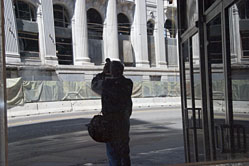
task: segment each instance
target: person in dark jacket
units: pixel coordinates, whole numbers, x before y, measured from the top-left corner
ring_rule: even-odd
[[[106,76],[101,78],[98,74],[92,81],[92,89],[95,91],[101,92],[102,112],[104,116],[108,116],[111,118],[108,122],[111,126],[115,126],[112,129],[113,140],[106,143],[107,154],[110,166],[130,166],[131,164],[130,157],[129,152],[130,154],[129,143],[130,117],[132,113],[132,102],[131,97],[132,93],[133,83],[130,79],[125,78],[123,75],[124,67],[121,62],[117,61],[111,61],[110,64],[110,72],[111,78],[107,75],[102,73],[102,77],[104,75]]]

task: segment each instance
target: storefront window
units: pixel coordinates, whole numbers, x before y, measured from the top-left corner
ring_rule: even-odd
[[[229,22],[229,29],[230,49],[231,71],[232,93],[232,106],[234,122],[233,130],[234,134],[234,149],[235,153],[234,158],[248,158],[249,138],[249,125],[248,127],[249,117],[246,115],[248,114],[249,94],[248,96],[249,86],[249,77],[248,70],[247,65],[248,67],[249,61],[245,58],[249,55],[248,52],[248,48],[249,42],[248,38],[249,30],[248,26],[245,26],[246,23],[249,23],[248,7],[249,0],[242,0],[230,7],[228,11],[229,18],[227,18]]]

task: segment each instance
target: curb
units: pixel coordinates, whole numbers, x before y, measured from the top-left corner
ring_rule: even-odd
[[[8,109],[7,114],[8,118],[20,117],[36,115],[49,114],[55,113],[74,112],[79,112],[77,111],[83,112],[96,111],[100,111],[101,109],[101,101],[100,99],[97,99],[93,100],[84,100],[70,101],[48,102],[27,103],[21,106],[19,106],[13,107]],[[181,106],[180,99],[180,97],[165,97],[163,98],[133,98],[133,109],[151,108],[170,107],[177,107]]]

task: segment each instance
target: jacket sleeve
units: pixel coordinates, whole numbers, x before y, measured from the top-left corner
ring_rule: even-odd
[[[100,95],[102,94],[103,84],[104,78],[104,74],[102,73],[100,73],[96,75],[93,79],[91,83],[91,89],[95,92]]]

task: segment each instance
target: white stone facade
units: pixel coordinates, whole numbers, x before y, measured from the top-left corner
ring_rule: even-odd
[[[63,0],[5,0],[5,25],[6,47],[6,57],[7,69],[12,69],[8,77],[14,77],[21,74],[11,74],[13,69],[20,68],[24,70],[29,66],[33,69],[38,67],[40,71],[53,71],[57,74],[65,73],[70,74],[74,73],[79,74],[84,74],[84,79],[91,79],[93,75],[101,70],[104,62],[104,59],[108,57],[114,60],[126,61],[127,55],[130,56],[130,64],[126,68],[126,73],[130,73],[130,75],[135,75],[142,76],[143,80],[152,76],[159,75],[162,79],[168,75],[174,75],[178,69],[177,64],[172,66],[168,65],[167,56],[177,57],[177,50],[175,45],[175,55],[167,55],[167,45],[166,41],[169,31],[165,30],[165,23],[170,14],[172,20],[175,24],[176,16],[174,12],[176,8],[176,0],[172,4],[167,1],[161,0]],[[93,47],[89,42],[89,27],[88,12],[91,8],[98,12],[102,19],[101,32],[102,36],[98,35],[101,51],[101,57],[97,57],[101,62],[96,64],[93,57],[88,53],[96,50],[90,51],[89,47]],[[64,42],[65,37],[63,38],[59,35],[66,36],[71,40],[72,49],[71,58],[72,62],[68,65],[60,64],[57,45],[60,42]],[[20,45],[20,36],[24,34],[32,28],[32,35],[39,36],[35,39],[38,43],[37,52],[29,51],[32,53],[26,54],[20,51],[26,47]],[[28,4],[34,12],[34,20],[30,21],[17,18],[15,4],[20,3]],[[125,40],[120,41],[120,28],[118,15],[120,13],[126,16],[129,22],[129,34],[124,35]],[[55,5],[62,6],[61,11],[66,11],[67,15],[67,20],[62,20],[65,25],[61,28],[56,27],[55,17],[54,13]],[[147,31],[148,31],[147,22],[151,21],[154,25],[153,31],[151,37],[154,41],[149,43]],[[28,36],[23,36],[24,41]],[[99,56],[95,52],[93,56]],[[65,60],[62,57],[61,61]]]

